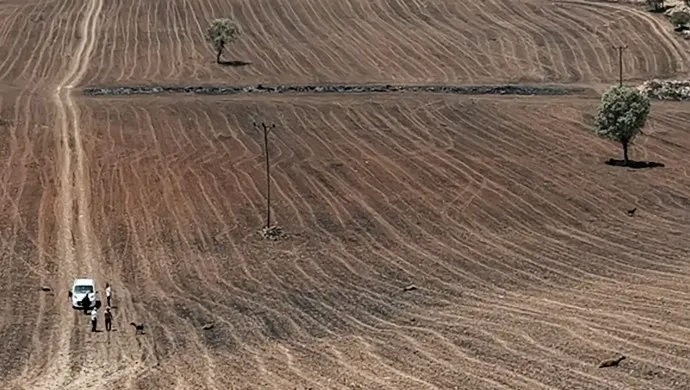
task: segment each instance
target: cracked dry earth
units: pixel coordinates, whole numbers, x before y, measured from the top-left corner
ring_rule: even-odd
[[[0,132],[0,342],[0,388],[7,389],[580,389],[687,389],[690,385],[688,226],[690,222],[687,110],[681,103],[655,103],[647,127],[632,149],[633,158],[663,162],[666,167],[636,171],[606,166],[602,161],[619,155],[618,146],[596,138],[591,130],[598,99],[589,95],[546,97],[457,96],[436,94],[167,96],[89,97],[80,92],[85,87],[157,84],[359,83],[440,84],[543,83],[601,88],[617,81],[617,56],[611,45],[632,41],[623,70],[631,80],[688,76],[688,42],[676,39],[663,17],[629,5],[587,1],[509,1],[393,0],[195,1],[9,0],[0,2]],[[86,274],[115,286],[114,332],[91,333],[86,315],[73,311],[65,298],[72,278]],[[234,17],[245,33],[227,56],[251,63],[243,67],[216,66],[200,32],[210,18]],[[251,128],[254,120],[278,124],[270,139],[273,217],[289,237],[273,242],[257,235],[265,220],[265,183],[261,136]],[[628,357],[618,367],[596,368],[599,362],[620,353]],[[131,322],[146,323],[146,334],[135,337]],[[624,210],[638,207],[632,218]]]

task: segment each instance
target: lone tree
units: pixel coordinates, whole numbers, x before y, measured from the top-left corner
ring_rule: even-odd
[[[229,19],[225,18],[221,19],[216,19],[212,21],[206,32],[206,38],[211,44],[217,55],[216,60],[219,65],[221,62],[221,56],[226,46],[235,42],[238,38],[240,34],[240,30],[236,23]]]
[[[596,120],[596,130],[597,135],[622,143],[624,163],[627,167],[629,163],[628,154],[628,147],[644,126],[651,107],[649,98],[641,92],[633,88],[622,86],[615,86],[609,88],[602,97]]]

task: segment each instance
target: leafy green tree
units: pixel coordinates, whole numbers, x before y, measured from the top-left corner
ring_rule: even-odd
[[[238,25],[230,19],[223,18],[213,20],[207,29],[206,34],[206,38],[211,44],[217,55],[216,58],[217,63],[221,63],[220,58],[227,45],[234,43],[240,37],[240,31]]]
[[[596,119],[596,132],[599,136],[613,140],[621,143],[623,150],[624,164],[627,166],[629,162],[628,155],[628,147],[639,133],[644,126],[648,115],[651,109],[651,105],[648,97],[636,89],[624,86],[615,86],[610,88],[603,94]]]

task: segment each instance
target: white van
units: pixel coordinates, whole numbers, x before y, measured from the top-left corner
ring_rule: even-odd
[[[82,306],[82,301],[84,297],[88,295],[90,301],[90,305],[88,309],[92,308],[96,306],[96,293],[97,295],[96,285],[94,279],[86,278],[78,278],[74,280],[70,293],[71,302],[74,309],[84,309]]]

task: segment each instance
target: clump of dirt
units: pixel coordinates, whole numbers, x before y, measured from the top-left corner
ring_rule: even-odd
[[[286,239],[289,237],[283,230],[280,226],[275,225],[269,227],[267,226],[262,228],[258,233],[265,239],[276,241]]]

